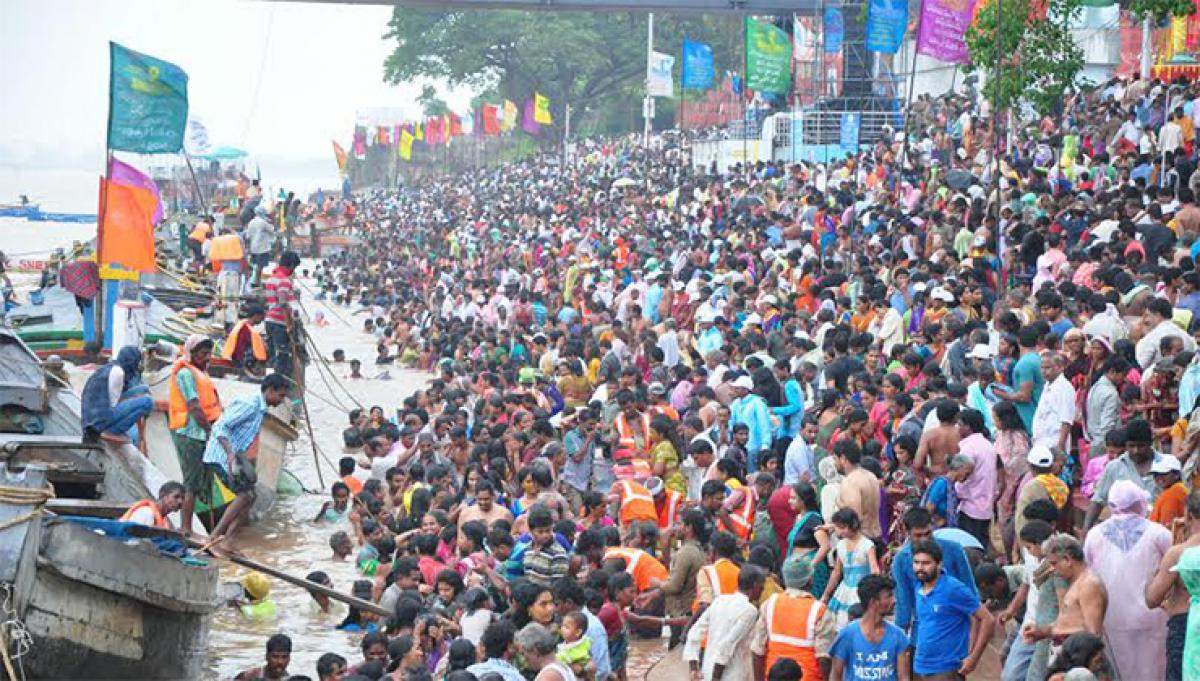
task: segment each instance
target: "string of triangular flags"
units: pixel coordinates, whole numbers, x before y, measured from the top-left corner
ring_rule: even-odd
[[[474,110],[462,116],[453,112],[420,120],[384,125],[355,125],[350,152],[357,158],[363,158],[370,147],[394,148],[402,160],[411,160],[415,145],[420,141],[428,148],[450,145],[453,139],[470,135],[479,136],[497,136],[508,133],[518,128],[531,135],[538,135],[541,127],[553,124],[550,98],[535,92],[520,109],[511,99],[499,104],[482,103]],[[345,153],[340,145],[334,140],[335,155],[341,169],[345,168]]]

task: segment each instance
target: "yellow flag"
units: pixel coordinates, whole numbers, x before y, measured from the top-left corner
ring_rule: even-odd
[[[507,132],[515,128],[518,117],[518,109],[515,103],[510,100],[505,100],[504,104],[504,108],[501,125],[501,132]]]
[[[451,122],[449,115],[442,115],[442,129],[446,147],[450,145],[452,137]]]
[[[415,137],[406,130],[402,130],[398,148],[400,158],[407,161],[411,160],[412,156],[412,148]]]
[[[550,109],[550,103],[548,98],[535,92],[535,102],[534,119],[538,124],[545,125],[552,125],[552,120]]]
[[[419,141],[424,141],[424,135],[421,123],[418,122],[414,124],[414,138]]]

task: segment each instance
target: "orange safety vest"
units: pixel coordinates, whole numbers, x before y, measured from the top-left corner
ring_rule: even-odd
[[[187,403],[183,396],[176,379],[180,369],[186,367],[192,370],[201,409],[210,424],[215,423],[222,413],[219,396],[214,384],[209,376],[182,357],[177,360],[172,370],[169,388],[168,416],[170,429],[175,430],[182,428],[187,424],[189,412]]]
[[[122,522],[130,522],[134,513],[144,508],[150,508],[154,516],[154,527],[165,529],[170,529],[170,525],[167,519],[161,513],[158,508],[156,500],[144,499],[132,505],[119,519]]]
[[[765,669],[769,670],[779,658],[790,658],[800,665],[805,680],[824,681],[815,651],[815,639],[817,623],[826,611],[825,605],[812,596],[792,596],[785,593],[771,595],[762,606],[762,616],[767,624],[768,634],[765,655]]]
[[[188,238],[203,244],[208,239],[209,235],[212,231],[212,227],[207,223],[202,221],[197,223],[190,233]]]
[[[249,323],[248,319],[242,319],[235,324],[222,347],[222,358],[233,361],[233,354],[237,344],[237,339],[244,327],[250,332],[252,354],[257,361],[264,363],[267,359],[267,348],[263,337]]]
[[[730,513],[730,518],[733,527],[726,526],[722,521],[722,529],[733,533],[741,539],[745,540],[749,539],[753,527],[758,499],[754,487],[748,485],[741,488],[744,492],[742,504]]]
[[[737,585],[740,569],[736,564],[729,560],[723,558],[710,565],[703,567],[700,572],[711,588],[714,600],[718,595],[729,595],[737,592]],[[693,610],[698,612],[700,603],[699,598],[699,578],[697,584],[697,600]]]
[[[619,413],[614,420],[619,436],[618,449],[628,449],[635,452],[646,453],[649,449],[651,439],[650,414],[640,414],[640,421],[643,446],[639,448],[631,426],[623,413]]]
[[[658,559],[643,550],[629,547],[611,547],[604,553],[604,560],[619,557],[626,561],[626,570],[634,579],[636,588],[639,593],[644,592],[652,588],[650,580],[655,579],[665,582],[669,577],[669,571]]]
[[[658,519],[653,498],[644,486],[631,480],[624,480],[620,482],[621,500],[619,518],[622,525],[628,525],[635,521],[647,521],[657,523]]]
[[[683,504],[683,498],[679,493],[669,489],[664,489],[664,499],[661,508],[658,508],[658,502],[656,501],[659,528],[665,530],[675,525],[680,510]]]

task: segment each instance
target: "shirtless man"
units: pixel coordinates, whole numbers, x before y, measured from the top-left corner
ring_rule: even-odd
[[[955,401],[947,399],[937,404],[935,411],[939,423],[937,427],[927,430],[922,434],[913,463],[913,468],[917,475],[922,475],[930,479],[947,473],[947,463],[950,457],[958,453],[959,449],[960,434],[956,424],[959,406]]]
[[[862,451],[852,440],[842,439],[833,445],[833,454],[838,471],[844,475],[838,496],[838,508],[851,508],[857,512],[862,522],[862,533],[872,539],[882,537],[882,530],[879,522],[880,482],[873,474],[860,467]]]
[[[1183,645],[1186,634],[1189,603],[1189,594],[1177,572],[1173,571],[1185,549],[1200,546],[1200,491],[1193,491],[1186,499],[1186,530],[1187,538],[1183,543],[1172,546],[1164,555],[1153,578],[1146,586],[1145,596],[1147,608],[1163,608],[1168,615],[1167,681],[1182,680]]]
[[[1052,537],[1042,544],[1046,559],[1056,574],[1066,580],[1070,585],[1063,597],[1059,614],[1054,623],[1048,627],[1038,627],[1033,624],[1026,624],[1022,631],[1023,638],[1030,643],[1049,638],[1058,645],[1072,634],[1083,631],[1102,637],[1103,623],[1107,606],[1107,592],[1103,583],[1087,568],[1082,547],[1079,541],[1068,535],[1060,534]]]

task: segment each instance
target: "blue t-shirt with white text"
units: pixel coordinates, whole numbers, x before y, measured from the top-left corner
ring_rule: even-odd
[[[840,631],[830,650],[831,656],[842,661],[845,666],[843,677],[846,681],[896,681],[898,677],[897,669],[899,657],[909,647],[909,639],[900,628],[888,622],[884,622],[884,633],[879,643],[871,643],[860,630],[859,621],[854,621]]]

